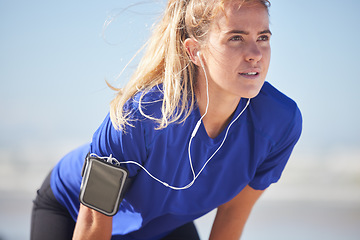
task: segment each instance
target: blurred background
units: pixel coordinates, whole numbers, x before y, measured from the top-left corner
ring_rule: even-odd
[[[122,86],[127,80],[136,62],[128,67],[122,75],[118,76],[127,63],[148,37],[152,25],[165,6],[165,1],[126,1],[106,0],[100,1],[0,0],[0,235],[1,240],[29,239],[32,200],[38,187],[49,171],[64,154],[89,140],[109,110],[109,103],[115,94],[106,85],[105,80],[116,86]],[[246,227],[243,239],[308,239],[360,239],[360,95],[358,91],[360,85],[359,69],[360,43],[360,2],[356,0],[335,1],[305,0],[273,0],[270,8],[272,39],[272,60],[267,80],[296,101],[302,111],[304,122],[302,136],[280,181],[269,188],[254,208]],[[202,238],[207,239],[215,212],[196,221]]]

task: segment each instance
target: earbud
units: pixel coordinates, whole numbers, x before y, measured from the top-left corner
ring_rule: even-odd
[[[197,51],[197,55],[200,59],[200,51]]]
[[[198,56],[201,66],[202,67],[204,72],[205,72],[204,64],[200,55],[201,54],[200,51],[197,51],[196,55]]]

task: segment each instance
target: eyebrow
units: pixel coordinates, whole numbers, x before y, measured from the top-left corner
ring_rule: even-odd
[[[249,32],[240,30],[232,30],[225,33],[228,34],[236,34],[249,35]],[[268,29],[265,30],[260,32],[258,32],[258,35],[264,34],[268,34],[272,35],[272,32]]]

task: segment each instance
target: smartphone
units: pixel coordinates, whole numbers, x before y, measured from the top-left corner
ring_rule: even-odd
[[[88,155],[85,161],[82,174],[83,176],[80,191],[79,199],[82,204],[108,216],[112,216],[116,214],[123,197],[125,188],[125,183],[128,176],[128,169],[107,162],[101,158],[91,157]]]

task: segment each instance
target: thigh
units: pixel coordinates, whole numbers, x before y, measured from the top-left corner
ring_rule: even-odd
[[[50,239],[55,240],[71,240],[73,233],[75,225],[75,221],[71,217],[67,210],[57,201],[51,189],[50,184],[50,173],[45,180],[41,187],[37,192],[37,196],[33,203],[32,215],[31,220],[31,240],[46,240]]]
[[[168,235],[161,240],[200,240],[197,230],[193,222],[190,222],[176,229]]]

